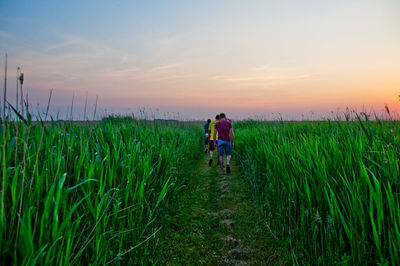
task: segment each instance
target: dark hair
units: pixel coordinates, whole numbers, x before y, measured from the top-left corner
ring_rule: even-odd
[[[218,116],[222,119],[223,118],[225,118],[225,114],[223,113],[222,113]]]
[[[207,122],[210,123],[211,121],[211,119],[208,119]]]
[[[217,114],[215,118],[218,120],[220,119],[220,115]]]

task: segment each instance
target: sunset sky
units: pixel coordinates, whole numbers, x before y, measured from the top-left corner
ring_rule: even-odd
[[[97,94],[102,114],[136,112],[142,107],[160,118],[179,113],[179,118],[205,119],[223,111],[235,119],[257,115],[271,120],[279,111],[287,120],[311,115],[324,116],[332,111],[343,110],[347,107],[382,112],[386,103],[394,111],[400,112],[400,103],[397,96],[400,92],[400,0],[270,1],[103,1],[23,1],[1,0],[0,15],[1,91],[3,87],[5,53],[8,53],[8,75],[9,101],[15,102],[16,67],[20,66],[25,75],[24,89],[28,89],[31,105],[43,109],[46,104],[50,89],[54,88],[51,110],[64,118],[74,94],[75,118],[80,119],[87,92],[91,111]]]

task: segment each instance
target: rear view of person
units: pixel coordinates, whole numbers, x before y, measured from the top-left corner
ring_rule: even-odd
[[[205,152],[206,154],[208,150],[209,136],[209,127],[211,120],[212,119],[208,119],[206,124],[204,124],[205,136]]]
[[[209,166],[213,165],[212,164],[213,158],[213,152],[216,146],[216,141],[218,138],[218,134],[216,134],[215,129],[215,125],[219,120],[220,119],[219,115],[216,115],[215,120],[210,123],[209,128],[209,134],[210,138],[209,143],[209,149],[210,153]]]
[[[214,137],[218,132],[218,142],[217,144],[218,148],[219,160],[221,168],[222,171],[223,169],[223,158],[224,152],[225,152],[227,156],[226,161],[226,171],[229,175],[230,171],[231,150],[234,146],[234,134],[233,130],[232,123],[226,120],[226,117],[224,113],[220,113],[220,120],[219,122],[215,124],[215,128]]]

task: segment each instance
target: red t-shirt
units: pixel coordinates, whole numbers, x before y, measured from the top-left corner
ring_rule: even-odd
[[[229,142],[230,140],[229,135],[231,127],[232,129],[232,125],[229,121],[225,120],[222,120],[215,124],[215,129],[217,130],[218,134],[218,140],[228,141]]]

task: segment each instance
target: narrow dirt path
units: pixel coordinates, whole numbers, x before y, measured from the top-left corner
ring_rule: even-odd
[[[187,187],[183,191],[179,198],[176,209],[172,211],[169,221],[169,228],[165,230],[163,240],[158,245],[161,250],[161,265],[280,265],[285,264],[275,241],[263,223],[258,209],[251,200],[251,193],[248,185],[243,178],[239,168],[233,160],[231,164],[231,174],[222,173],[215,163],[211,168],[207,164],[208,159],[206,155],[197,165]]]

